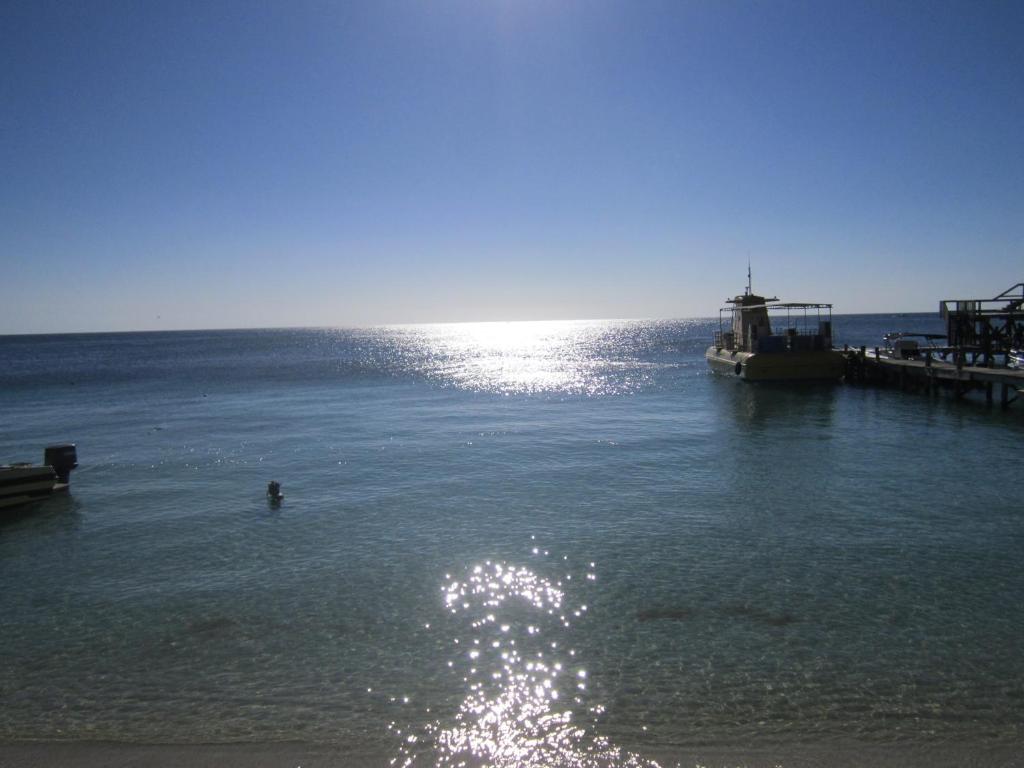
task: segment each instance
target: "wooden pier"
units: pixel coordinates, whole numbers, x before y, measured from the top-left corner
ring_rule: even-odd
[[[1024,391],[1024,370],[1009,365],[1024,348],[1024,281],[989,299],[961,299],[940,301],[939,313],[946,325],[946,335],[894,333],[886,336],[887,349],[861,347],[857,350],[844,349],[847,382],[855,383],[894,384],[905,390],[916,390],[933,394],[944,388],[960,399],[971,392],[981,391],[987,404],[993,403],[998,390],[1000,406],[1007,409]],[[919,347],[916,341],[904,342],[907,337],[924,338],[929,346]],[[945,338],[948,346],[934,346],[934,340]]]
[[[871,350],[862,347],[858,350],[845,349],[846,367],[846,381],[850,383],[899,386],[903,391],[918,391],[931,395],[947,390],[957,398],[961,398],[971,392],[980,392],[988,404],[995,402],[996,397],[1003,408],[1009,407],[1024,391],[1024,370],[965,363],[966,354],[954,353],[953,357],[956,362],[935,357],[931,351],[924,351],[919,358],[903,359],[891,356],[878,348]]]

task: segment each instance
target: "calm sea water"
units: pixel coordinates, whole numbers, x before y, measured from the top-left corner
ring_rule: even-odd
[[[0,524],[1,739],[98,739],[147,742],[302,741],[352,744],[419,764],[462,753],[530,755],[537,764],[578,764],[584,755],[627,764],[686,745],[1016,743],[1024,736],[1024,508],[1021,503],[1023,411],[847,386],[756,386],[709,374],[702,355],[717,321],[480,324],[379,328],[0,337],[0,461],[38,460],[48,442],[75,441],[81,458],[69,498],[54,498]],[[887,329],[935,330],[932,316],[837,316],[838,342],[875,345]],[[286,500],[273,508],[264,495],[269,479],[281,481]]]

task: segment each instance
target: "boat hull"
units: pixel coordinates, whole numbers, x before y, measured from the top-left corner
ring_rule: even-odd
[[[56,475],[53,469],[48,466],[37,467],[33,466],[16,466],[12,467],[0,467],[0,509],[28,503],[48,496],[57,488]]]
[[[711,369],[717,373],[734,376],[749,381],[789,381],[806,380],[835,381],[842,377],[845,365],[842,353],[834,350],[791,351],[776,353],[753,353],[734,351],[710,346],[705,355]]]

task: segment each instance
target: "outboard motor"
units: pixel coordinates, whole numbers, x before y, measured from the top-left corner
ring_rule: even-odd
[[[44,464],[52,467],[56,474],[58,482],[62,484],[68,484],[70,471],[78,467],[76,448],[75,444],[47,446],[44,451]]]

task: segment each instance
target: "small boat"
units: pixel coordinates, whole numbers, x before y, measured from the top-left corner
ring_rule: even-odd
[[[746,292],[726,301],[730,306],[720,309],[720,327],[705,355],[711,369],[715,372],[734,376],[750,381],[837,380],[844,374],[845,362],[842,353],[832,347],[831,304],[784,302],[752,293],[749,268]],[[726,331],[726,312],[731,320]]]
[[[948,350],[935,344],[938,340],[946,340],[946,335],[942,334],[907,332],[891,332],[884,335],[883,339],[885,347],[879,350],[879,355],[891,358],[908,360],[920,358],[924,353],[931,353],[935,358],[944,357]]]
[[[1008,352],[1006,357],[1007,367],[1024,370],[1024,349],[1016,348],[1018,349],[1012,349]]]
[[[42,465],[33,465],[29,463],[18,463],[0,466],[0,509],[29,503],[49,496],[55,492],[66,491],[69,486],[70,471],[77,467],[77,456],[75,444],[48,446],[44,452],[44,460]]]

